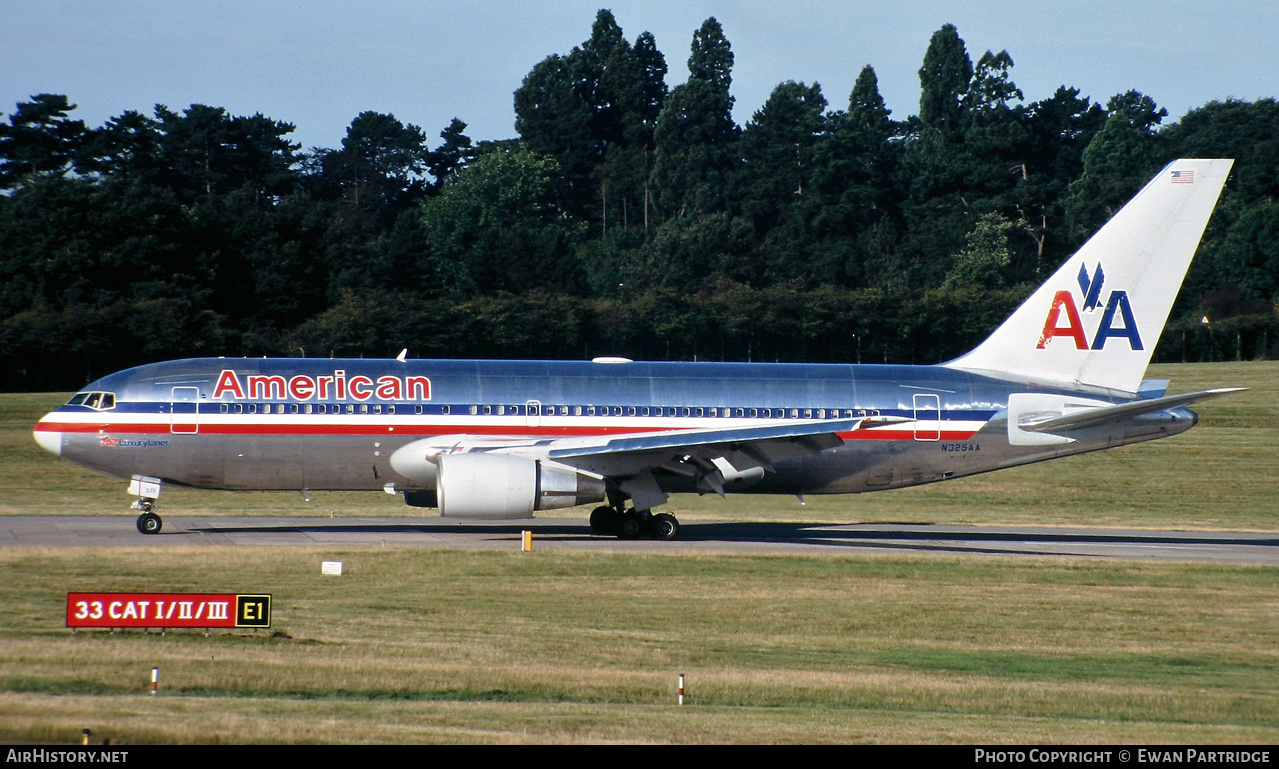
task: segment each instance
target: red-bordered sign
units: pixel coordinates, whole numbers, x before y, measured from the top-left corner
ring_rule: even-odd
[[[68,593],[65,626],[74,628],[85,627],[117,628],[128,627],[161,628],[215,628],[270,627],[271,595],[177,593]]]

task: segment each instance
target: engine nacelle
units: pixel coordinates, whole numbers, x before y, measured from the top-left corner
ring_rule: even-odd
[[[441,516],[483,519],[515,519],[532,517],[534,511],[564,508],[601,501],[606,497],[603,480],[581,474],[572,468],[513,454],[485,453],[458,453],[438,456],[437,496]]]
[[[394,451],[389,458],[389,463],[394,471],[404,477],[416,482],[433,486],[437,479],[438,467],[437,463],[439,455],[450,450],[459,438],[450,441],[445,437],[439,436],[412,442]]]

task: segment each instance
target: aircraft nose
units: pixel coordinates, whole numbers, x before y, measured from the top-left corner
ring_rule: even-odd
[[[34,439],[43,449],[56,456],[60,456],[62,452],[63,433],[48,426],[49,416],[39,422],[33,431]]]

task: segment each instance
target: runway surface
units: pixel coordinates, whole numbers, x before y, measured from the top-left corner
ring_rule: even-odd
[[[885,523],[841,525],[789,523],[684,522],[678,541],[628,540],[592,535],[585,519],[543,519],[503,522],[472,522],[438,519],[371,518],[349,519],[273,517],[212,517],[165,515],[161,534],[145,536],[137,531],[134,517],[13,516],[0,518],[0,546],[281,546],[340,547],[378,545],[520,549],[523,529],[533,531],[533,550],[660,551],[815,554],[884,552],[1018,556],[1058,556],[1279,565],[1279,533],[1257,533],[932,525]]]

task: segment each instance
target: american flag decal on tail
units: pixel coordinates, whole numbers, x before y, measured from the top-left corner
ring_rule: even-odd
[[[1194,184],[1194,170],[1173,170],[1171,173],[1171,183],[1178,184]]]

